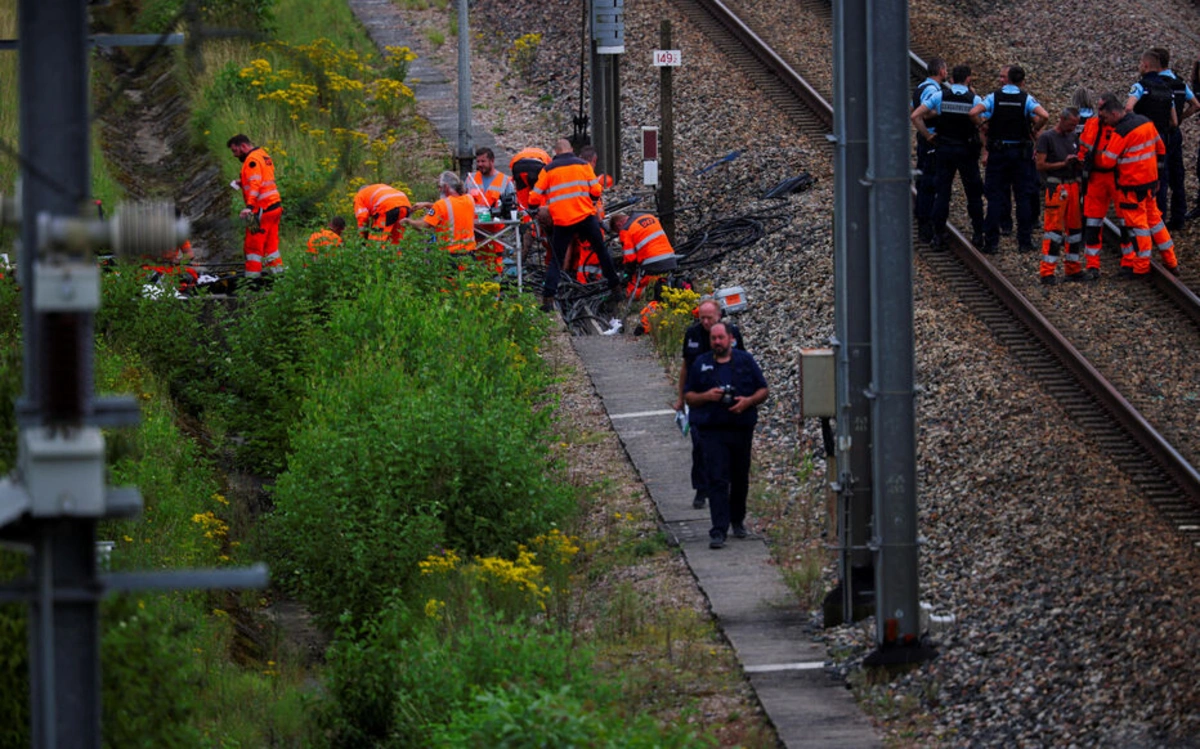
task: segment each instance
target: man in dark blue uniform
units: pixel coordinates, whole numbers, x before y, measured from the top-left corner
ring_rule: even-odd
[[[936,190],[935,160],[936,147],[932,139],[918,138],[916,148],[916,195],[914,205],[914,212],[920,240],[924,242],[931,242],[934,238],[934,229],[932,217]],[[927,65],[928,77],[915,87],[912,96],[910,112],[925,104],[931,110],[930,97],[936,92],[940,92],[947,73],[947,62],[938,56],[930,60]],[[937,116],[926,119],[925,123],[930,133],[937,131]]]
[[[682,365],[678,380],[678,398],[674,405],[676,412],[684,409],[687,378],[691,366],[699,356],[711,350],[710,341],[710,328],[721,319],[722,313],[720,305],[711,298],[699,303],[697,310],[698,321],[687,328],[684,335],[682,354]],[[691,426],[689,430],[693,445],[691,478],[692,486],[696,493],[693,502],[693,509],[702,509],[705,505],[707,493],[703,468],[704,463],[701,453],[698,428]],[[732,335],[734,347],[745,351],[745,345],[737,325],[728,324]]]
[[[946,226],[949,214],[953,181],[956,174],[960,175],[966,195],[968,212],[972,226],[972,243],[978,248],[983,246],[983,183],[979,172],[980,143],[978,127],[969,116],[970,110],[983,101],[970,89],[971,71],[970,66],[958,65],[951,72],[951,85],[943,85],[912,112],[911,117],[920,139],[936,145],[934,160],[936,193],[932,215],[934,231],[931,246],[941,248],[946,244]],[[938,119],[939,129],[935,132],[928,130],[927,121],[932,118]]]
[[[743,538],[747,535],[744,525],[748,492],[753,433],[757,420],[757,406],[768,397],[768,387],[760,368],[751,355],[733,347],[731,333],[727,324],[718,322],[710,330],[711,351],[697,358],[689,372],[685,398],[690,408],[690,423],[700,427],[700,440],[704,457],[711,516],[710,549],[723,548],[731,525],[734,537]]]
[[[1048,114],[1032,95],[1023,90],[1025,75],[1023,68],[1013,65],[1001,70],[1001,79],[1009,81],[971,109],[970,116],[977,119],[978,125],[987,122],[984,190],[987,201],[987,209],[984,224],[984,246],[981,251],[994,254],[998,249],[1002,216],[1007,214],[1015,201],[1018,248],[1024,252],[1033,252],[1032,236],[1034,205],[1038,190],[1038,179],[1033,155],[1034,136],[1048,119]]]

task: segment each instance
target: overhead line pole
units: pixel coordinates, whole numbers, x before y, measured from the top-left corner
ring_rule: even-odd
[[[933,654],[920,644],[915,451],[915,409],[913,319],[913,263],[908,112],[908,9],[906,0],[867,0],[868,105],[870,142],[869,159],[871,256],[872,404],[874,532],[871,544],[874,551],[876,588],[876,650],[864,661],[867,665],[922,660]]]
[[[473,170],[474,160],[472,137],[472,102],[470,62],[469,0],[458,0],[457,10],[458,26],[458,129],[457,158],[460,172],[465,176]]]
[[[826,626],[865,618],[873,601],[869,596],[874,587],[871,553],[867,548],[872,512],[872,448],[871,403],[868,397],[872,367],[871,231],[870,190],[867,180],[869,151],[868,125],[867,0],[846,0],[834,3],[834,79],[835,211],[834,225],[835,345],[837,364],[836,474],[833,483],[838,495],[839,585],[828,595],[823,606]]]
[[[79,440],[63,439],[63,446],[96,442],[81,433],[92,389],[93,314],[86,312],[39,312],[35,306],[35,256],[39,254],[39,215],[78,216],[90,191],[88,37],[87,4],[79,0],[21,0],[18,14],[21,178],[22,198],[19,264],[24,332],[24,396],[20,409],[22,463],[27,459],[32,431],[47,428],[73,431]],[[100,747],[99,590],[95,552],[95,518],[48,517],[30,521],[33,545],[31,564],[36,592],[29,619],[32,738],[34,747]],[[92,594],[76,601],[59,600],[54,593],[57,586],[73,586]]]

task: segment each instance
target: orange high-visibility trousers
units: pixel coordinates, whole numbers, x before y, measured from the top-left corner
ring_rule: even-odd
[[[1089,179],[1083,202],[1085,261],[1086,268],[1099,270],[1101,264],[1102,230],[1104,219],[1108,216],[1109,206],[1117,201],[1118,193],[1113,172],[1093,172]],[[1118,222],[1121,226],[1120,244],[1122,257],[1120,263],[1121,267],[1132,267],[1135,252],[1132,235],[1118,216]]]
[[[1170,269],[1176,269],[1178,262],[1174,250],[1174,243],[1166,227],[1160,210],[1155,195],[1151,194],[1144,202],[1153,247],[1158,250],[1164,266]]]
[[[273,210],[265,211],[259,216],[258,228],[250,227],[246,229],[244,243],[245,265],[245,277],[250,278],[259,278],[265,266],[272,273],[282,272],[283,264],[279,249],[279,228],[282,212],[281,207]]]
[[[1082,245],[1082,221],[1079,196],[1079,186],[1077,182],[1047,185],[1044,191],[1044,214],[1042,251],[1043,255],[1039,268],[1039,276],[1046,277],[1055,275],[1060,252],[1064,262],[1064,269],[1067,276],[1075,276],[1083,271],[1079,250]]]
[[[1133,235],[1135,246],[1135,252],[1132,262],[1133,271],[1136,276],[1150,273],[1150,263],[1153,250],[1157,245],[1165,266],[1172,269],[1177,267],[1177,260],[1173,248],[1173,243],[1158,210],[1153,190],[1126,191],[1122,189],[1119,193],[1117,209],[1119,215]]]

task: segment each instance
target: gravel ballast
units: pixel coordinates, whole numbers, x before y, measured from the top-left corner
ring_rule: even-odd
[[[1140,497],[1130,483],[962,305],[945,282],[914,261],[918,458],[922,599],[957,617],[933,660],[899,676],[858,677],[858,660],[874,646],[869,622],[819,632],[830,646],[832,667],[850,675],[878,722],[897,746],[1200,746],[1200,569],[1196,554]],[[624,174],[617,198],[636,188],[639,126],[658,124],[658,69],[649,66],[662,18],[669,19],[685,64],[675,71],[676,156],[682,239],[714,218],[769,212],[786,216],[781,230],[704,270],[697,282],[746,287],[752,307],[737,318],[773,389],[759,431],[756,474],[765,486],[792,496],[798,512],[813,513],[812,485],[796,481],[797,462],[821,444],[815,422],[797,427],[797,351],[826,344],[833,331],[832,250],[832,166],[826,142],[803,135],[698,33],[672,3],[648,0],[626,5],[626,53],[622,61]],[[912,44],[977,68],[977,87],[990,91],[997,66],[1014,61],[1027,67],[1030,86],[1051,112],[1066,104],[1077,84],[1127,91],[1142,47],[1162,43],[1182,58],[1173,66],[1183,76],[1199,15],[1189,2],[1156,0],[1137,6],[1136,17],[1154,20],[1151,32],[1114,3],[988,4],[912,2]],[[579,11],[526,0],[479,0],[473,4],[475,117],[509,151],[533,144],[544,148],[569,131],[579,94]],[[1005,244],[995,262],[1123,387],[1157,372],[1160,393],[1143,398],[1148,417],[1170,435],[1196,432],[1197,359],[1185,334],[1145,328],[1129,315],[1127,295],[1109,278],[1087,290],[1061,287],[1044,296],[1036,288],[1036,260]],[[757,28],[822,89],[830,88],[830,34],[807,4],[744,1]],[[528,80],[509,70],[505,52],[521,33],[544,34],[535,68]],[[806,170],[818,180],[814,189],[781,201],[759,200],[766,188]],[[1188,230],[1176,237],[1181,263],[1197,262]],[[696,172],[735,150],[743,155],[701,175]],[[1187,125],[1187,153],[1195,153],[1195,125]],[[434,52],[453,66],[452,48]]]

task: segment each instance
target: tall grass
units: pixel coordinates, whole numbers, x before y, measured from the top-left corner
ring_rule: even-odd
[[[15,152],[18,148],[19,124],[17,66],[17,51],[2,51],[0,55],[0,140]],[[17,32],[16,0],[3,0],[0,4],[0,38],[15,39]],[[7,154],[0,154],[0,191],[9,192],[20,169],[16,160]]]

